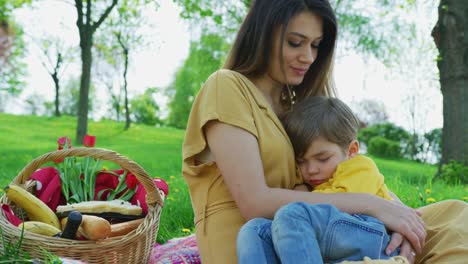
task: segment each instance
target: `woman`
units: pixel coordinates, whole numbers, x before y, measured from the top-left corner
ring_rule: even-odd
[[[422,249],[426,235],[423,222],[416,211],[399,203],[393,203],[367,194],[324,194],[293,191],[294,186],[302,183],[301,176],[297,174],[292,146],[278,118],[298,100],[307,96],[324,95],[334,95],[331,77],[331,68],[337,30],[335,15],[327,0],[255,0],[239,31],[224,69],[211,75],[195,99],[189,119],[183,147],[183,174],[189,188],[195,215],[196,236],[203,263],[237,263],[235,243],[238,231],[247,220],[258,217],[271,218],[280,207],[291,202],[329,203],[348,213],[361,213],[370,215],[383,221],[387,227],[396,232],[388,249],[394,249],[403,242],[401,253],[411,258],[411,245],[418,253]]]

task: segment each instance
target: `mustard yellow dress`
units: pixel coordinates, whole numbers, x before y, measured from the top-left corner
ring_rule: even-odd
[[[266,182],[269,187],[292,189],[297,182],[302,182],[301,178],[297,176],[293,149],[288,137],[279,120],[259,90],[248,78],[236,72],[222,69],[212,74],[201,89],[193,104],[186,131],[183,147],[183,175],[188,185],[195,215],[195,225],[197,241],[203,264],[217,263],[237,263],[236,248],[236,240],[238,231],[245,221],[227,188],[216,164],[206,154],[207,143],[203,131],[203,127],[208,121],[215,120],[241,128],[252,134],[257,138]]]

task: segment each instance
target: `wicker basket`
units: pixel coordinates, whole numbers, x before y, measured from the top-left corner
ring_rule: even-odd
[[[135,230],[124,236],[110,238],[98,241],[82,241],[51,237],[30,233],[25,233],[22,242],[22,249],[29,253],[32,258],[44,259],[45,254],[44,249],[59,256],[81,260],[91,263],[147,263],[154,245],[159,227],[161,210],[163,205],[163,195],[155,186],[152,180],[141,166],[121,155],[115,152],[108,150],[96,148],[72,148],[74,149],[59,150],[47,153],[31,161],[19,174],[11,183],[25,187],[32,182],[28,180],[32,173],[38,169],[44,163],[66,157],[83,157],[87,156],[105,160],[111,161],[132,173],[144,187],[147,192],[146,200],[148,205],[148,212],[142,224]],[[0,228],[2,229],[5,240],[15,244],[20,239],[21,230],[11,224],[2,212],[0,215]],[[2,203],[10,204],[10,200],[4,195],[0,198]],[[19,208],[13,207],[16,214],[20,215],[25,213]],[[0,241],[0,250],[3,250],[3,245]]]

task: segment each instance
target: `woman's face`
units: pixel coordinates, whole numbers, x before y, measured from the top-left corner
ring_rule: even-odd
[[[273,40],[274,41],[272,55],[272,59],[268,71],[269,77],[283,86],[287,84],[292,85],[298,85],[303,82],[304,77],[311,65],[316,59],[318,52],[318,47],[323,36],[322,25],[322,18],[309,11],[305,11],[293,17],[290,21],[282,40],[281,40],[281,30],[276,30]],[[281,42],[282,41],[282,55],[280,52]],[[281,54],[282,56],[282,64],[280,59]]]

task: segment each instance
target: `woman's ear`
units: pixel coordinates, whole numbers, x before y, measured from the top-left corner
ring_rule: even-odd
[[[359,153],[359,142],[357,140],[353,140],[349,145],[348,150],[348,156],[351,158],[355,156]]]

